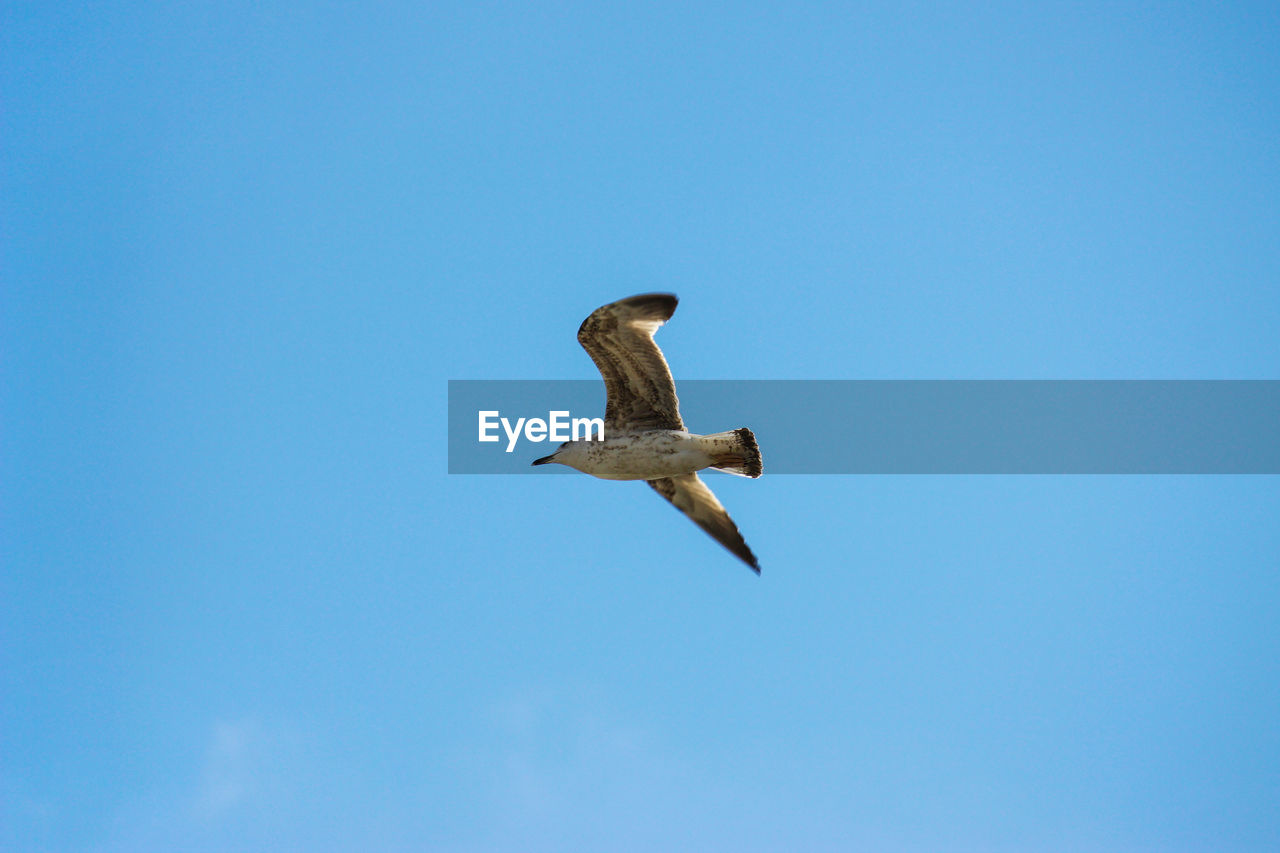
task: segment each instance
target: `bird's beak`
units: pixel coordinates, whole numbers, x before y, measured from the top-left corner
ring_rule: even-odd
[[[536,466],[551,463],[555,461],[553,453],[552,455],[540,458],[532,462],[532,466]]]

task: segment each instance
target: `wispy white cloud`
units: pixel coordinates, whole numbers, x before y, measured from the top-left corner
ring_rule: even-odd
[[[267,725],[254,716],[208,720],[187,752],[194,758],[186,771],[157,782],[151,790],[135,792],[121,807],[109,836],[99,848],[103,851],[143,851],[181,849],[195,851],[252,848],[268,826],[280,827],[280,811],[303,774],[306,742],[291,728],[277,724]]]
[[[217,720],[209,733],[199,787],[191,802],[193,816],[206,821],[217,820],[241,806],[261,788],[261,774],[265,772],[270,743],[260,724],[253,720]]]
[[[482,778],[486,793],[487,835],[462,848],[467,850],[530,849],[566,849],[618,840],[618,832],[652,838],[653,827],[646,827],[641,802],[672,815],[682,813],[696,800],[706,798],[705,774],[663,739],[661,731],[637,721],[590,689],[536,687],[490,707],[483,745],[472,753],[472,771]]]

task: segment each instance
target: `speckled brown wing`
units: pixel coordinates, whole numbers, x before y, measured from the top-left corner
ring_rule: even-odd
[[[759,575],[760,569],[757,559],[745,542],[737,526],[712,492],[701,480],[695,472],[677,477],[649,480],[648,484],[730,551],[742,560]]]
[[[663,355],[653,339],[653,333],[671,317],[677,307],[677,298],[671,294],[642,294],[597,308],[582,324],[578,332],[578,340],[597,366],[605,382],[607,394],[605,433],[665,429],[680,430],[684,428],[679,412],[679,404],[670,370]]]

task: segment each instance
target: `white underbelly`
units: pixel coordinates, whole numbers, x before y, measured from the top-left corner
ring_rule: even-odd
[[[699,446],[698,436],[674,432],[659,432],[636,435],[611,437],[591,447],[581,471],[603,479],[623,480],[656,479],[686,474],[707,468],[712,462],[711,456]]]

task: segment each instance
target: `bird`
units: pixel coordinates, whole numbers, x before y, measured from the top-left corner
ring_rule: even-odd
[[[681,418],[675,384],[665,358],[654,340],[654,334],[673,314],[679,302],[675,294],[649,292],[610,303],[594,310],[580,325],[576,338],[597,367],[605,383],[607,395],[603,438],[578,438],[561,444],[553,454],[534,460],[531,465],[561,464],[598,478],[616,480],[642,480],[759,575],[760,565],[732,518],[696,472],[707,468],[755,479],[763,473],[762,457],[755,436],[747,427],[702,436],[688,432]]]

